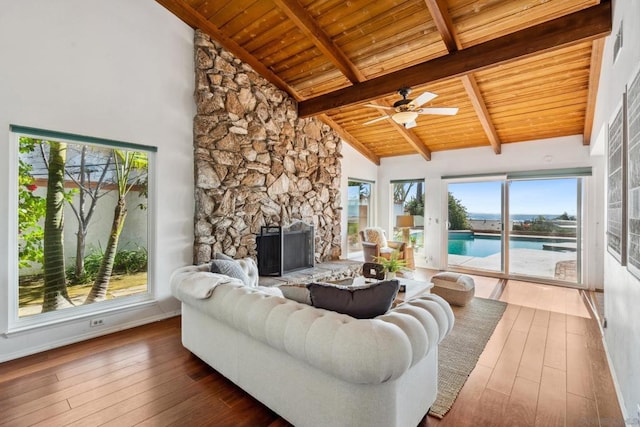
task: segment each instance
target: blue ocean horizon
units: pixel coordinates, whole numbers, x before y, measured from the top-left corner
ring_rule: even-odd
[[[554,219],[561,216],[562,212],[558,214],[517,214],[511,215],[511,219],[516,221],[520,221],[533,220],[537,218],[541,215],[548,219]],[[501,213],[468,213],[469,219],[474,220],[501,220]]]

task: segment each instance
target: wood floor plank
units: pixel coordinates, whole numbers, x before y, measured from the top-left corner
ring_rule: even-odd
[[[545,427],[560,426],[565,426],[566,416],[566,372],[544,365],[539,390],[538,403],[536,411],[535,426]]]
[[[95,353],[110,349],[121,347],[132,342],[139,341],[141,337],[150,337],[156,335],[166,334],[166,327],[179,327],[180,319],[173,318],[168,320],[160,326],[157,325],[158,322],[142,326],[134,333],[129,330],[122,331],[122,334],[115,338],[108,336],[99,337],[81,343],[81,347],[75,344],[51,350],[44,359],[33,357],[39,362],[25,364],[20,361],[11,361],[0,364],[0,383],[8,380],[26,375],[52,367],[59,366],[68,362],[81,359]]]
[[[533,426],[535,423],[537,401],[539,390],[539,383],[522,377],[516,377],[514,384],[504,415],[505,425],[512,426]]]
[[[511,392],[521,360],[527,337],[527,331],[516,330],[514,326],[505,344],[502,352],[495,366],[486,388],[497,391],[509,396]]]
[[[508,305],[503,316],[496,327],[484,350],[479,357],[478,364],[488,367],[493,368],[498,360],[511,331],[521,307],[517,306]]]
[[[524,332],[528,332],[531,326],[535,312],[536,310],[532,308],[528,307],[521,307],[520,312],[519,310],[518,316],[513,326],[513,330]]]
[[[594,400],[590,399],[570,393],[567,393],[567,426],[575,426],[600,427],[601,423],[599,418],[596,404]]]
[[[595,399],[591,369],[590,357],[584,336],[567,332],[567,392],[593,400]]]
[[[529,332],[518,370],[517,376],[539,383],[541,378],[542,370],[544,358],[547,334],[547,327],[538,326],[533,324]]]
[[[0,425],[5,425],[13,427],[31,426],[37,423],[44,421],[46,425],[50,426],[55,425],[49,422],[50,418],[59,414],[67,412],[69,409],[68,401],[62,400],[51,405],[44,407],[20,417],[13,419],[6,419],[3,417],[0,421]]]
[[[549,324],[550,313],[548,310],[540,309],[536,309],[532,323],[532,326],[538,326],[542,327],[547,328]]]
[[[478,397],[481,396],[492,373],[492,369],[481,365],[476,365],[460,392],[451,409],[442,420],[432,417],[428,417],[430,425],[459,427],[476,426],[473,416],[479,403]]]
[[[42,388],[17,396],[15,400],[22,400],[23,403],[3,409],[3,418],[12,419],[34,411],[44,406],[48,406],[66,399],[89,392],[94,389],[119,380],[129,381],[133,378],[136,379],[150,374],[144,370],[156,366],[170,366],[175,353],[165,351],[154,357],[143,359],[138,363],[121,368],[113,371],[109,371],[101,375],[92,377],[90,380],[78,379],[77,376],[70,379],[64,380],[52,385],[53,387],[45,386],[44,394]]]
[[[616,426],[624,424],[613,381],[608,369],[608,364],[605,353],[603,349],[593,349],[589,348],[589,355],[591,362],[591,369],[594,385],[593,389],[599,416],[602,420],[607,420],[607,425]]]
[[[495,427],[499,427],[506,426],[505,421],[504,414],[509,401],[509,395],[498,392],[486,387],[479,399],[479,404],[475,409],[473,417],[478,426]]]
[[[566,322],[565,315],[552,312],[551,311],[549,325],[545,347],[544,365],[547,366],[564,371],[566,371]]]

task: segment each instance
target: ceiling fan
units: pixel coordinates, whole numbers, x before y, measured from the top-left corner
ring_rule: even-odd
[[[365,104],[366,107],[395,111],[394,114],[380,117],[363,123],[365,125],[371,124],[382,120],[391,119],[397,123],[403,125],[408,129],[416,126],[416,118],[420,115],[430,114],[441,115],[454,115],[458,113],[458,108],[421,108],[422,105],[434,99],[437,95],[430,92],[423,93],[413,100],[407,98],[412,89],[404,87],[397,91],[404,99],[394,102],[393,107],[373,104]]]

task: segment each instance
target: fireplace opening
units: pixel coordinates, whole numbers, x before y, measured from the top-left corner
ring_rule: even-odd
[[[257,254],[259,274],[263,276],[281,276],[286,273],[306,268],[314,268],[315,260],[314,235],[314,226],[301,222],[297,222],[285,228],[278,226],[263,226],[260,233],[257,237]]]

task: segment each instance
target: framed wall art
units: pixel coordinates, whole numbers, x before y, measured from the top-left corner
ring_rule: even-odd
[[[626,215],[627,211],[626,206],[626,163],[627,159],[624,127],[625,129],[625,103],[623,98],[622,104],[617,108],[608,126],[608,135],[607,165],[608,181],[607,204],[607,251],[619,261],[621,265],[626,265],[626,254],[627,246],[626,242],[627,224]]]
[[[640,278],[640,70],[638,70],[627,87],[626,96],[626,136],[628,144],[627,179],[628,192],[627,196],[628,208],[627,263],[627,268],[635,277]]]

